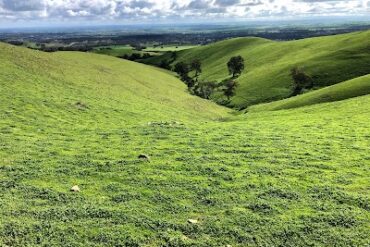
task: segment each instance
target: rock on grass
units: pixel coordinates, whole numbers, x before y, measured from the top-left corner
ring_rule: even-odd
[[[80,189],[78,185],[73,186],[70,190],[72,192],[80,192]]]
[[[139,159],[148,161],[149,163],[150,161],[150,156],[145,154],[140,154],[138,157]]]

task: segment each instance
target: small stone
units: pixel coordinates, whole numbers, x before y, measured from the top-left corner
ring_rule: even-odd
[[[81,102],[78,102],[75,104],[77,108],[81,110],[88,109],[89,107],[85,104]]]
[[[72,192],[80,192],[80,189],[78,185],[73,186],[70,190]]]
[[[141,154],[137,157],[140,159],[150,161],[150,159],[149,155],[143,154]]]
[[[192,219],[188,219],[188,223],[194,224],[198,224],[200,222],[198,220]]]
[[[183,235],[182,234],[181,239],[184,241],[188,241],[189,239],[187,236]]]

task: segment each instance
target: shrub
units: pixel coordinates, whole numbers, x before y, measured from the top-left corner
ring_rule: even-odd
[[[201,72],[202,74],[201,61],[197,59],[195,60],[191,63],[191,67],[190,65],[192,71],[195,71],[195,75],[196,79],[198,77]]]
[[[230,100],[231,97],[235,95],[235,91],[238,85],[238,82],[234,80],[228,80],[224,82],[224,87],[223,91],[225,96]]]
[[[311,77],[307,74],[305,72],[303,69],[304,68],[295,67],[291,69],[291,76],[293,80],[294,85],[293,86],[293,91],[292,96],[295,96],[301,93],[303,89],[309,89],[313,87],[313,82]]]

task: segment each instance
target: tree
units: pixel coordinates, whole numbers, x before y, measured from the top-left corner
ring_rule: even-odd
[[[299,94],[304,89],[312,88],[313,86],[313,82],[311,77],[308,74],[307,75],[303,69],[296,66],[297,67],[292,68],[291,71],[291,75],[294,83],[294,87],[293,91],[292,96],[295,96]]]
[[[159,66],[162,68],[170,70],[171,68],[170,62],[169,61],[164,59],[165,60],[162,60]]]
[[[232,78],[236,78],[236,76],[241,74],[245,68],[244,61],[244,59],[240,56],[235,56],[237,57],[232,57],[227,64],[227,65],[229,72],[232,76]]]
[[[189,89],[189,91],[198,96],[205,99],[210,99],[211,96],[217,86],[217,83],[213,82],[196,82],[193,87]]]
[[[172,51],[171,54],[171,59],[173,63],[177,58],[177,52],[176,51]]]
[[[237,81],[233,80],[227,80],[224,84],[225,88],[223,90],[224,94],[228,99],[229,101],[231,97],[235,95],[235,91],[238,85]]]
[[[150,53],[144,53],[142,57],[144,59],[150,58],[151,57]]]
[[[188,87],[192,87],[194,84],[193,80],[190,78],[188,74],[190,71],[189,65],[183,62],[180,62],[175,65],[174,70],[181,78],[181,80],[185,82],[188,86]]]
[[[130,55],[126,54],[122,56],[119,57],[121,58],[133,61],[143,58],[141,54],[137,53],[133,53]]]
[[[175,72],[182,77],[187,74],[188,74],[190,70],[189,71],[189,67],[186,63],[182,62],[180,62],[176,64],[174,68],[174,72]]]
[[[201,72],[202,74],[201,61],[197,59],[195,60],[193,60],[191,64],[191,70],[194,71],[195,71],[195,78],[197,78],[198,77]]]

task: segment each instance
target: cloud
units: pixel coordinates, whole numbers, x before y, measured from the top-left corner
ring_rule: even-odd
[[[143,20],[174,20],[178,21],[178,17],[187,20],[225,18],[250,18],[287,16],[291,17],[298,16],[323,15],[369,15],[370,0],[0,0],[0,25],[7,20],[40,21],[92,21],[103,22],[108,20],[112,22],[117,21],[135,21],[139,22]]]
[[[217,5],[225,7],[226,6],[231,6],[235,5],[240,4],[240,0],[216,0],[215,3]]]
[[[137,8],[141,9],[146,8],[150,8],[154,6],[155,5],[154,3],[142,0],[135,0],[133,1],[128,3],[128,7],[133,8]]]
[[[192,1],[188,4],[187,9],[198,10],[206,9],[212,7],[212,2],[207,0],[194,0]]]
[[[17,12],[30,11],[40,11],[44,9],[46,5],[46,2],[43,0],[3,0],[2,3],[2,8],[6,9],[5,10]]]

